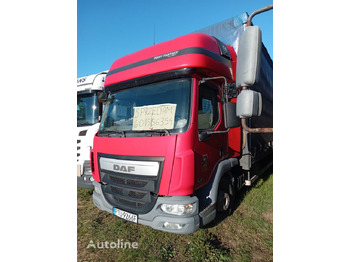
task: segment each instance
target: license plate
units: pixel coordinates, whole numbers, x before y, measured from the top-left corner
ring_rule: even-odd
[[[118,217],[131,222],[137,223],[138,219],[137,215],[131,213],[115,208],[113,208],[113,214]]]

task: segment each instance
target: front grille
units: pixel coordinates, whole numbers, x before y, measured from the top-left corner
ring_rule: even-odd
[[[146,188],[152,191],[154,191],[155,190],[154,185],[154,183],[151,183],[151,181],[133,179],[121,177],[119,177],[113,174],[114,175],[110,175],[109,178],[110,179],[112,183],[116,183],[116,184],[129,186],[139,188]]]
[[[122,204],[130,207],[137,208],[143,208],[145,205],[145,203],[132,201],[124,199],[119,197],[113,196],[113,199]]]
[[[111,186],[111,188],[114,194],[115,193],[121,195],[123,195],[123,190],[124,189],[113,186]]]
[[[132,186],[139,187],[144,187],[147,183],[148,182],[138,181],[128,179],[126,182],[127,184]]]
[[[138,199],[141,199],[147,195],[147,194],[146,192],[142,192],[130,191],[128,195],[131,197]]]
[[[164,158],[153,158],[154,159],[147,158],[148,161],[159,162],[158,176],[147,176],[122,173],[111,170],[104,170],[99,166],[102,187],[102,191],[108,203],[114,207],[136,214],[143,214],[149,212],[154,206],[157,200],[160,181],[163,163]],[[137,160],[145,162],[145,158],[135,157],[127,160],[137,161]],[[107,158],[105,154],[103,158]]]
[[[119,184],[125,184],[126,179],[112,176],[109,178],[114,182],[115,182]]]

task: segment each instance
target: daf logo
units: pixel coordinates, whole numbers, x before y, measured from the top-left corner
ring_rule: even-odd
[[[135,167],[134,166],[130,166],[120,165],[115,164],[113,167],[113,168],[115,171],[126,172],[131,172],[135,171]]]

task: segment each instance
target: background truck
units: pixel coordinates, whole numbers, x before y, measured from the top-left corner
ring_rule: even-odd
[[[217,212],[232,213],[235,192],[245,185],[249,186],[263,169],[260,163],[272,154],[272,62],[261,41],[261,30],[256,26],[251,26],[251,19],[255,14],[272,8],[272,6],[253,13],[249,18],[243,15],[230,21],[226,21],[230,30],[229,34],[222,24],[205,29],[210,34],[194,33],[152,46],[116,60],[112,65],[106,77],[105,92],[101,94],[100,99],[106,102],[99,130],[94,139],[94,145],[91,151],[91,167],[94,180],[93,202],[99,208],[131,222],[143,224],[158,230],[182,234],[191,233],[214,220]]]
[[[102,113],[102,104],[98,102],[98,94],[104,90],[104,82],[107,72],[105,71],[100,73],[91,75],[77,79],[77,130],[78,134],[77,141],[77,183],[78,187],[93,189],[92,180],[93,180],[90,165],[90,152],[93,142],[93,138],[98,129]]]

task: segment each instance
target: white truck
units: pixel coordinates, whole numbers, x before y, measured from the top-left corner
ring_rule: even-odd
[[[102,103],[98,103],[98,94],[104,90],[104,81],[108,71],[104,71],[99,73],[83,77],[77,79],[77,130],[78,134],[77,141],[77,186],[82,188],[93,189],[92,181],[93,180],[90,168],[90,153],[93,143],[93,138],[98,129],[102,113]]]

